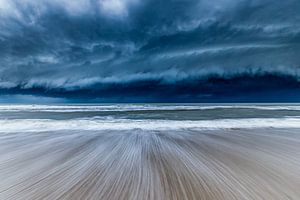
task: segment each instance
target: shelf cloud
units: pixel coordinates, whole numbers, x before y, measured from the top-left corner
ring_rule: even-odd
[[[292,95],[299,91],[300,61],[300,2],[296,0],[277,1],[265,0],[215,0],[211,1],[195,0],[79,0],[75,1],[63,0],[0,0],[0,94],[5,95],[28,95],[70,99],[70,101],[177,101],[258,101],[271,100],[298,101],[300,97]],[[279,93],[285,94],[285,98],[278,97]]]

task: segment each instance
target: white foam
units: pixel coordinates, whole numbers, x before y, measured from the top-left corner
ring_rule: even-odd
[[[202,110],[225,109],[232,109],[230,108],[239,109],[246,109],[269,110],[291,110],[300,111],[300,105],[166,105],[144,104],[116,104],[112,105],[106,104],[108,105],[102,104],[104,105],[0,105],[0,112],[23,112],[21,111],[30,112],[84,112],[107,111],[121,111],[156,110]]]
[[[231,119],[211,120],[189,121],[165,120],[131,120],[127,119],[121,120],[112,120],[78,119],[66,120],[30,119],[0,120],[0,132],[37,132],[48,131],[71,130],[111,130],[129,130],[133,129],[154,130],[168,130],[191,129],[201,129],[206,130],[238,128],[300,128],[300,118],[262,118],[253,118],[251,119]]]

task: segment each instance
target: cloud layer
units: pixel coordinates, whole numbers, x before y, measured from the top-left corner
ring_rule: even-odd
[[[276,76],[280,80],[290,77],[297,85],[300,74],[299,68],[300,58],[300,2],[296,0],[287,0],[283,2],[267,0],[215,0],[211,1],[205,0],[79,0],[75,1],[63,0],[0,0],[0,87],[1,93],[24,93],[36,91],[39,95],[68,94],[73,93],[73,96],[84,91],[96,91],[99,98],[121,86],[127,90],[120,91],[119,98],[128,95],[140,85],[153,88],[152,96],[161,97],[162,88],[175,91],[171,95],[179,94],[177,89],[183,85],[188,85],[189,91],[184,95],[201,96],[213,95],[213,91],[195,90],[191,88],[203,88],[207,83],[212,84],[221,91],[220,85],[206,81],[215,78],[229,81],[233,86],[238,77],[255,77],[266,81],[270,76]],[[269,87],[262,81],[254,87],[275,91],[276,87]],[[291,90],[290,85],[285,85],[282,89]],[[246,88],[239,88],[238,91],[242,91]]]

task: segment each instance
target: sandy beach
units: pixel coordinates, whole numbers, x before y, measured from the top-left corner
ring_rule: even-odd
[[[146,131],[139,129],[120,131],[63,131],[28,133],[0,133],[0,199],[15,200],[48,200],[61,199],[72,200],[76,199],[105,200],[195,200],[300,200],[300,129],[268,129],[232,129],[209,131],[184,130],[172,131]]]

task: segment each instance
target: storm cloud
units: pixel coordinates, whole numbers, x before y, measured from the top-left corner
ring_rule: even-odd
[[[300,91],[299,79],[300,75],[300,1],[296,0],[277,1],[265,0],[153,0],[31,0],[0,0],[0,93],[4,95],[30,95],[84,99],[97,99],[101,101],[136,101],[198,101],[259,101],[262,94],[266,100],[298,101],[300,97],[292,94]],[[284,94],[285,98],[281,97],[276,99],[280,94]]]

